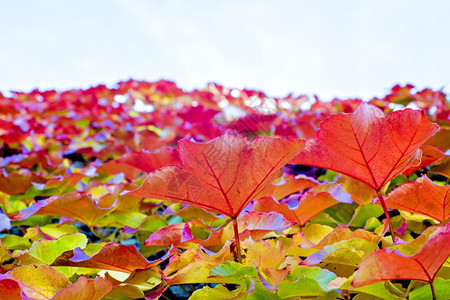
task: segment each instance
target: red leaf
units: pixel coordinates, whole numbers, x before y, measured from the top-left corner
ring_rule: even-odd
[[[391,280],[420,280],[428,282],[432,282],[435,276],[442,265],[446,261],[450,254],[450,247],[448,247],[448,242],[450,238],[450,224],[446,224],[431,234],[428,240],[422,248],[415,255],[409,256],[404,255],[397,251],[392,252],[387,249],[380,250],[368,255],[366,259],[361,263],[352,283],[355,288],[382,281]]]
[[[227,133],[207,143],[199,143],[186,140],[180,141],[178,145],[179,156],[182,162],[179,166],[167,166],[150,174],[141,187],[131,193],[131,195],[145,197],[178,201],[198,206],[225,214],[235,219],[245,206],[268,184],[279,174],[280,168],[296,155],[304,147],[304,140],[290,140],[281,138],[259,137],[250,142],[242,135],[237,136]]]
[[[115,243],[107,243],[98,253],[92,256],[87,255],[79,248],[65,252],[52,263],[52,266],[64,266],[81,267],[99,269],[118,271],[130,273],[137,269],[147,269],[157,264],[169,256],[174,254],[174,250],[170,249],[168,253],[163,257],[154,262],[150,262],[138,252],[135,246],[128,246]]]
[[[6,278],[2,279],[0,276],[0,295],[5,298],[3,299],[14,300],[21,300],[23,299],[21,295],[21,290],[20,286],[18,282],[12,279]]]
[[[32,182],[39,183],[44,183],[48,180],[35,174],[30,172],[26,172],[25,174],[15,173],[8,174],[4,170],[3,173],[0,173],[0,191],[10,195],[23,194],[32,186]]]
[[[205,108],[202,104],[197,106],[192,106],[187,109],[183,111],[178,113],[178,116],[187,121],[191,123],[202,122],[208,121],[221,111],[218,110]]]
[[[166,148],[159,151],[155,153],[139,152],[133,153],[128,153],[123,156],[115,161],[120,164],[126,164],[132,166],[145,172],[149,173],[166,165],[179,164],[180,160],[178,158],[176,151],[170,148]]]
[[[391,113],[387,115],[374,105],[362,103],[353,114],[336,114],[322,122],[317,138],[307,141],[305,148],[293,159],[291,163],[316,166],[325,168],[339,172],[364,182],[376,190],[380,190],[387,182],[413,165],[420,159],[420,152],[419,148],[439,127],[435,124],[430,123],[422,112],[415,110],[407,109]]]
[[[421,148],[422,154],[422,158],[420,164],[416,166],[414,166],[404,171],[405,176],[409,176],[412,174],[417,170],[425,166],[427,166],[436,161],[446,156],[445,155],[445,154],[437,148],[432,146],[426,145],[422,145]]]
[[[396,188],[389,197],[385,200],[388,207],[422,214],[429,216],[441,222],[442,222],[450,218],[450,186],[441,186],[434,183],[425,175],[417,179],[413,182],[406,183]]]
[[[250,132],[254,133],[261,132],[267,132],[270,128],[271,123],[277,118],[276,114],[267,115],[255,113],[252,113],[233,122],[227,126],[230,130],[231,129],[235,130],[240,133],[245,132]]]

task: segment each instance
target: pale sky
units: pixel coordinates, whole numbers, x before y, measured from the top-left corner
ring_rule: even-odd
[[[73,88],[85,88],[102,83],[111,84],[131,78],[151,81],[166,79],[174,81],[185,90],[205,87],[208,82],[216,82],[230,88],[247,88],[261,90],[270,96],[283,97],[291,92],[295,95],[316,94],[322,99],[359,97],[365,99],[385,95],[394,84],[412,83],[420,89],[429,87],[450,93],[450,1],[388,0],[273,1],[255,0],[199,1],[89,0],[32,0],[12,1],[0,0],[0,91],[4,93],[11,90],[29,91],[34,88],[63,90]]]

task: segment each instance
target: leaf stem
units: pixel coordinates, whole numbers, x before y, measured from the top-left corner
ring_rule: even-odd
[[[432,297],[433,300],[437,300],[435,289],[433,282],[434,281],[430,281],[429,283],[431,288],[432,295],[433,299]]]
[[[182,286],[184,285],[179,285],[180,288],[185,292],[188,297],[192,294],[184,287]]]
[[[95,228],[93,227],[89,227],[89,228],[91,231],[95,236],[103,241],[104,237],[104,236],[99,233],[93,229]]]
[[[380,190],[376,190],[377,196],[380,201],[381,204],[385,215],[388,223],[392,238],[392,241],[395,242],[395,231],[393,227],[392,223],[387,207],[383,196]]]
[[[238,227],[237,218],[234,218],[232,219],[233,223],[234,232],[236,244],[236,249],[238,261],[238,263],[242,263],[241,250],[240,244],[239,233]]]

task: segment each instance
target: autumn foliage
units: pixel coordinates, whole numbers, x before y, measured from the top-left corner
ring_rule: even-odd
[[[389,95],[364,102],[358,99],[336,100],[329,102],[311,101],[307,96],[272,98],[259,91],[230,89],[212,83],[203,89],[186,92],[170,81],[144,82],[129,80],[113,87],[97,86],[86,90],[14,92],[9,96],[0,95],[0,299],[364,299],[450,299],[450,281],[450,187],[450,103],[442,92],[429,90],[415,91],[413,86],[395,86]]]

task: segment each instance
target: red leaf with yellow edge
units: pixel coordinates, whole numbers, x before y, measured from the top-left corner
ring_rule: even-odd
[[[174,166],[167,166],[150,174],[141,187],[131,193],[131,195],[143,197],[162,199],[184,202],[222,213],[235,219],[245,206],[268,184],[279,174],[279,170],[303,148],[305,142],[301,140],[290,140],[282,138],[258,137],[251,142],[241,135],[236,136],[228,132],[223,135],[207,143],[200,143],[187,140],[180,141],[178,145],[179,156],[182,164]]]
[[[404,255],[396,250],[392,251],[385,249],[375,252],[367,256],[360,266],[352,282],[353,287],[359,287],[382,281],[391,280],[420,280],[428,282],[432,282],[435,276],[442,265],[446,261],[450,254],[450,247],[447,246],[450,239],[450,224],[446,224],[438,229],[430,235],[429,239],[415,255],[409,256]]]
[[[327,208],[339,203],[352,203],[350,196],[347,192],[343,191],[340,185],[332,183],[325,183],[311,189],[300,197],[298,204],[295,208],[291,208],[287,203],[280,203],[268,197],[263,198],[256,200],[253,205],[254,210],[261,212],[269,212],[274,211],[280,213],[288,220],[295,222],[301,226],[303,226],[313,217]],[[299,197],[294,195],[290,197]]]
[[[67,194],[60,196],[54,196],[37,202],[19,212],[11,217],[11,219],[20,220],[24,220],[33,215],[48,215],[65,217],[74,219],[82,222],[91,227],[97,219],[105,215],[113,209],[114,205],[110,208],[104,208],[97,206],[89,196],[83,193],[77,192],[73,193]]]
[[[405,183],[395,189],[387,199],[385,200],[388,207],[429,216],[441,222],[442,222],[450,218],[450,186],[442,186],[434,183],[425,175],[424,175],[413,182]]]
[[[380,190],[388,181],[420,161],[420,152],[419,147],[438,130],[438,125],[430,123],[424,114],[417,110],[407,109],[386,114],[374,105],[362,103],[353,114],[337,114],[330,117],[321,123],[317,138],[308,140],[303,150],[290,163],[316,166],[336,171],[362,181],[376,190]]]
[[[153,262],[149,262],[136,248],[135,246],[128,246],[115,243],[107,243],[97,254],[90,256],[83,252],[83,250],[79,248],[70,251],[66,251],[53,262],[51,266],[65,266],[91,268],[117,271],[131,273],[137,269],[147,269],[158,264],[169,256],[174,254],[175,249],[170,249],[165,256]]]
[[[69,286],[58,291],[52,298],[52,300],[80,299],[91,299],[93,300],[100,299],[109,292],[112,288],[112,284],[108,281],[98,276],[96,279],[87,279],[86,277],[82,276],[74,283]]]

